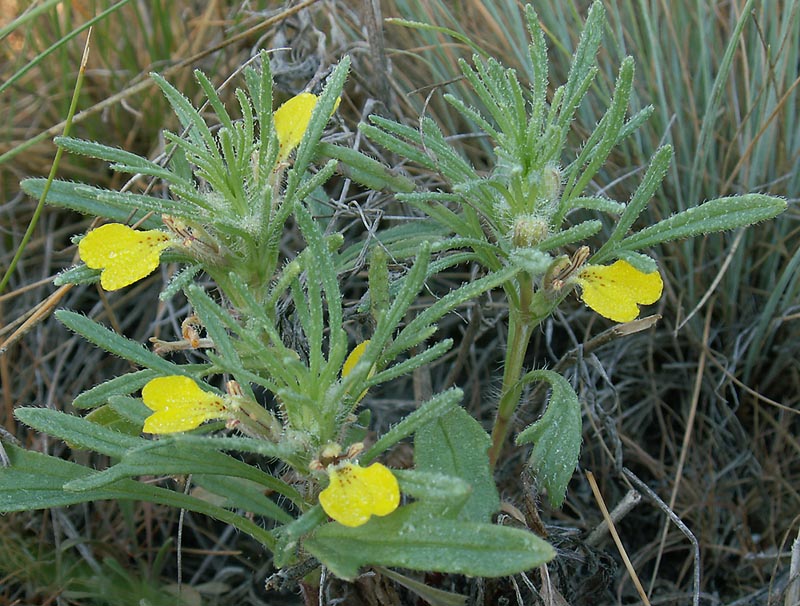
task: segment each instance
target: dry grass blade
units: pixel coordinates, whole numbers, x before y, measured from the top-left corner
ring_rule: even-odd
[[[650,601],[630,560],[612,519],[605,504],[594,476],[591,471],[586,471],[586,476],[596,501],[616,545],[620,555],[642,601],[646,606],[650,606]]]

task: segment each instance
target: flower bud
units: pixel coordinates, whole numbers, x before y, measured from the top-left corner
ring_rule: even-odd
[[[542,169],[542,185],[541,196],[546,202],[551,203],[557,201],[561,195],[562,179],[561,171],[557,165],[551,164]]]
[[[516,217],[514,222],[512,234],[512,242],[515,247],[520,248],[529,248],[533,247],[547,237],[549,233],[549,227],[548,222],[544,219],[535,215],[523,215]]]

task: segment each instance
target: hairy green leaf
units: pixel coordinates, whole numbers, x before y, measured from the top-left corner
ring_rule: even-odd
[[[552,559],[555,555],[552,546],[531,533],[523,530],[484,523],[417,516],[418,503],[401,508],[386,518],[372,518],[368,523],[356,528],[348,528],[337,523],[330,523],[319,528],[304,544],[305,548],[340,578],[351,579],[357,577],[360,566],[371,565],[394,566],[416,570],[431,571],[487,577],[507,576],[532,569]]]
[[[523,383],[544,380],[551,384],[552,390],[549,403],[543,416],[519,434],[516,439],[517,445],[534,443],[530,463],[537,480],[545,487],[550,504],[554,507],[560,507],[565,497],[567,486],[577,465],[579,456],[582,432],[581,407],[578,397],[568,382],[560,375],[552,371],[540,370],[530,372],[521,379]]]

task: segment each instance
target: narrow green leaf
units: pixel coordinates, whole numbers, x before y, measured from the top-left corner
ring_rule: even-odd
[[[625,238],[620,244],[620,248],[627,250],[636,250],[650,247],[663,242],[691,237],[708,233],[722,231],[744,227],[773,218],[788,208],[785,199],[759,194],[747,194],[739,196],[734,196],[715,199],[674,215]]]
[[[619,216],[624,212],[626,205],[622,203],[606,198],[600,197],[575,197],[570,202],[570,206],[575,209],[579,208],[597,211]]]
[[[461,519],[479,522],[488,522],[500,506],[499,498],[490,467],[487,451],[491,443],[490,437],[473,417],[458,407],[417,430],[414,442],[414,456],[416,468],[421,471],[444,474],[462,479],[471,486],[472,492],[460,510],[451,507],[451,511]]]
[[[602,228],[602,223],[598,220],[588,220],[561,231],[545,239],[536,246],[541,251],[549,251],[576,242],[584,241],[598,233]]]
[[[617,258],[624,260],[641,272],[646,274],[654,272],[658,270],[658,265],[654,259],[644,254],[630,251],[617,251]]]
[[[120,457],[129,449],[144,445],[148,442],[139,437],[133,437],[91,422],[83,418],[50,409],[40,408],[19,408],[14,412],[17,419],[36,430],[61,439],[78,447],[92,450],[113,457]]]
[[[142,432],[143,423],[137,420],[133,421],[126,415],[121,414],[117,409],[109,404],[107,404],[94,409],[84,417],[87,422],[125,435],[138,438]]]
[[[375,245],[370,248],[368,278],[370,306],[370,311],[374,321],[378,323],[383,315],[390,305],[389,282],[388,259],[385,249],[379,245]]]
[[[579,104],[596,73],[596,55],[599,48],[605,22],[605,11],[600,1],[595,1],[590,8],[578,45],[574,54],[567,80],[564,86],[563,103],[559,113],[559,122],[562,128],[570,123]]]
[[[436,162],[421,148],[421,136],[415,129],[375,115],[370,115],[369,119],[372,125],[360,123],[359,130],[370,139],[381,146],[414,163],[431,170],[437,170]]]
[[[564,200],[568,201],[580,194],[595,176],[617,142],[623,125],[631,94],[634,72],[634,63],[632,57],[626,57],[621,64],[613,98],[607,111],[586,143],[574,165],[573,171],[564,190]]]
[[[146,406],[141,399],[122,395],[115,395],[108,398],[108,405],[115,410],[118,414],[139,427],[140,433],[147,417],[151,415],[153,411]]]
[[[380,574],[389,578],[418,595],[431,606],[466,606],[467,602],[467,596],[438,589],[429,586],[424,583],[401,574],[393,570],[382,567],[375,567]]]
[[[99,281],[101,270],[92,269],[81,263],[75,266],[61,272],[53,280],[54,285],[59,286],[67,284],[92,284]]]
[[[210,492],[223,498],[225,502],[224,507],[231,509],[242,509],[248,512],[267,518],[275,520],[283,524],[293,521],[292,516],[282,509],[274,502],[265,496],[263,485],[241,478],[216,475],[192,474],[192,482]]]
[[[231,328],[238,332],[243,331],[242,327],[237,325],[230,313],[226,312],[215,302],[210,298],[202,288],[194,283],[186,287],[185,293],[188,299],[214,343],[214,347],[226,361],[229,368],[243,367],[232,338],[226,329]]]
[[[121,208],[117,206],[95,200],[77,192],[77,189],[84,186],[76,183],[55,180],[52,183],[45,200],[47,204],[69,209],[83,214],[107,218],[113,221],[123,223],[143,221],[140,227],[144,229],[155,229],[163,226],[159,217],[154,216],[146,217],[147,212],[140,210],[136,211],[133,215],[130,207]],[[43,193],[47,180],[43,178],[32,178],[21,181],[20,186],[28,195],[38,199]]]
[[[160,373],[153,370],[146,369],[126,374],[112,379],[96,386],[84,392],[75,398],[73,402],[73,406],[78,409],[84,409],[93,408],[107,403],[110,397],[121,395],[128,395],[141,389],[146,383],[160,375]]]
[[[284,568],[296,559],[296,555],[299,545],[299,539],[312,531],[328,520],[327,515],[318,503],[294,521],[274,531],[276,543],[274,550],[274,566],[279,569]]]
[[[57,137],[53,140],[59,147],[71,153],[101,159],[111,163],[115,170],[125,169],[124,171],[132,174],[137,173],[157,177],[169,182],[184,181],[180,176],[158,164],[135,154],[121,149],[108,146],[100,143],[68,137]]]
[[[99,473],[69,482],[64,486],[65,490],[80,491],[97,489],[123,479],[147,475],[155,476],[201,474],[212,476],[218,475],[245,479],[264,487],[286,496],[299,505],[304,501],[297,491],[283,482],[253,466],[211,448],[218,440],[196,443],[192,443],[182,439],[167,439],[154,441],[140,440],[143,444],[123,452],[120,462]]]
[[[329,333],[330,349],[344,351],[346,342],[346,334],[342,328],[343,317],[342,302],[342,297],[332,253],[329,249],[319,228],[314,222],[305,206],[298,204],[295,208],[295,217],[311,252],[311,256],[305,260],[312,262],[318,274],[325,294],[327,311],[327,326]],[[323,310],[319,309],[317,313],[321,316]],[[322,335],[320,333],[319,338],[320,344]]]
[[[200,114],[193,106],[187,97],[159,74],[151,72],[150,76],[161,89],[188,135],[194,144],[205,149],[202,155],[208,158],[213,158],[219,161],[220,166],[224,165],[212,133]]]
[[[545,487],[550,504],[554,507],[560,507],[565,498],[567,486],[577,465],[579,456],[582,433],[581,406],[577,395],[569,383],[556,372],[544,370],[528,372],[521,380],[522,384],[543,380],[550,383],[552,390],[547,408],[543,416],[519,434],[516,439],[517,445],[534,443],[530,461],[537,480]]]
[[[341,164],[339,168],[344,174],[353,180],[374,190],[387,190],[395,192],[412,192],[415,188],[414,182],[409,178],[391,171],[388,167],[357,150],[327,143],[321,142],[318,148],[318,153],[322,156],[326,156],[338,160]]]
[[[412,372],[416,369],[431,363],[443,355],[453,346],[453,339],[444,339],[438,343],[411,357],[382,371],[367,379],[365,387],[369,387],[387,382],[401,376],[406,375]]]
[[[555,554],[553,548],[543,540],[524,530],[482,523],[417,516],[419,504],[414,504],[400,509],[385,518],[372,518],[368,523],[356,528],[348,528],[337,523],[331,523],[321,527],[302,545],[337,576],[344,579],[354,579],[363,565],[395,566],[415,570],[442,572],[483,577],[507,576],[532,569],[551,560]]]
[[[408,415],[377,440],[361,457],[361,462],[365,465],[371,462],[396,443],[451,411],[457,406],[463,396],[463,392],[457,388],[452,388],[435,396],[421,405],[418,409]]]
[[[423,329],[438,321],[446,314],[465,302],[476,298],[485,292],[502,285],[513,278],[519,272],[519,267],[509,265],[497,271],[494,271],[483,277],[465,284],[446,295],[428,307],[404,328],[386,352],[387,358],[392,358],[419,343],[419,336]]]
[[[311,119],[296,152],[294,164],[287,177],[286,197],[290,197],[292,191],[296,189],[302,175],[306,172],[307,168],[317,151],[317,146],[339,98],[350,68],[350,59],[346,54],[331,73],[313,111]]]
[[[66,310],[59,310],[55,312],[56,318],[71,330],[84,337],[90,342],[107,351],[124,359],[144,367],[149,368],[165,375],[180,375],[194,377],[184,366],[174,364],[165,360],[138,343],[121,336],[83,315]]]
[[[77,194],[109,206],[113,206],[130,212],[137,209],[150,211],[162,215],[172,215],[190,220],[203,219],[205,214],[196,205],[178,200],[173,200],[166,198],[158,198],[151,196],[102,189],[86,185],[75,185],[74,190]]]
[[[665,145],[657,150],[652,158],[645,175],[633,195],[619,219],[611,235],[608,239],[592,258],[591,261],[595,263],[601,263],[613,256],[613,252],[632,226],[641,213],[647,206],[656,190],[660,186],[669,167],[673,152],[671,145]]]
[[[179,291],[191,284],[195,276],[205,269],[201,264],[196,263],[181,268],[172,276],[167,284],[159,294],[159,301],[167,301],[174,297]]]

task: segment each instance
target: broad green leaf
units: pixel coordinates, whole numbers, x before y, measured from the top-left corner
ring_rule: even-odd
[[[96,473],[89,468],[57,458],[6,444],[5,448],[10,461],[9,467],[0,467],[0,512],[10,512],[66,506],[82,502],[104,500],[140,500],[189,510],[207,515],[229,524],[248,534],[271,550],[275,544],[274,536],[260,526],[246,518],[182,493],[130,480],[123,480],[100,489],[83,492],[64,491],[62,487],[68,482],[80,480]]]
[[[551,384],[552,390],[547,408],[543,416],[519,434],[516,439],[517,445],[534,443],[530,464],[535,473],[537,481],[545,487],[550,504],[554,507],[560,507],[564,500],[568,484],[577,465],[579,456],[582,432],[581,407],[578,397],[568,382],[560,375],[552,371],[541,370],[530,372],[522,378],[522,383],[544,380]]]
[[[620,244],[620,248],[632,251],[653,246],[663,242],[697,236],[703,234],[744,227],[773,218],[786,210],[787,204],[784,199],[760,194],[747,194],[739,196],[734,196],[715,199],[674,215],[625,238]]]
[[[385,518],[373,517],[367,524],[351,529],[334,522],[321,527],[303,543],[304,547],[337,576],[346,580],[357,577],[360,567],[368,565],[394,566],[416,570],[463,574],[471,576],[492,577],[506,576],[532,569],[552,559],[555,555],[552,546],[528,531],[484,523],[417,516],[419,505],[415,504],[401,508]]]
[[[283,524],[291,522],[293,518],[270,499],[264,495],[264,485],[242,478],[219,475],[192,474],[192,483],[197,485],[208,491],[224,498],[225,502],[224,507],[232,509],[242,509],[250,513],[278,521]]]
[[[445,501],[455,503],[458,508],[472,491],[471,485],[462,479],[453,476],[416,470],[391,470],[398,480],[402,493],[422,501],[427,500]]]
[[[460,407],[454,409],[416,431],[414,453],[415,465],[418,470],[452,476],[462,479],[471,486],[472,492],[460,510],[455,510],[459,518],[465,520],[487,522],[499,508],[499,499],[490,468],[487,451],[491,442],[490,438],[477,421]]]

